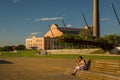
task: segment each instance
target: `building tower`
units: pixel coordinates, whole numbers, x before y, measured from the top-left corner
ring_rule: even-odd
[[[93,0],[93,36],[95,39],[99,38],[100,34],[100,30],[99,27],[100,29],[99,16],[99,0]]]

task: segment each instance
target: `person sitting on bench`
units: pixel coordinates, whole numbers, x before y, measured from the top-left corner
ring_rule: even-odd
[[[81,55],[80,57],[79,55],[79,59],[77,60],[76,61],[77,65],[71,75],[76,75],[77,71],[80,70],[84,70],[84,69],[86,66],[86,62]]]

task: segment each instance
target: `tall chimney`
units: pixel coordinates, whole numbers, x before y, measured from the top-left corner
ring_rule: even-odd
[[[99,0],[92,0],[94,1],[93,4],[93,36],[95,39],[99,38],[100,34],[100,28],[99,30],[100,25],[99,20]]]

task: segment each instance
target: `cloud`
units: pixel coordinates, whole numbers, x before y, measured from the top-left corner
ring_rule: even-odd
[[[108,21],[112,19],[110,18],[102,18],[99,20],[104,21]]]
[[[50,18],[38,18],[34,21],[38,21],[36,22],[40,21],[44,21],[55,20],[59,20],[64,18],[62,17],[52,17]]]
[[[31,35],[39,35],[41,33],[39,32],[32,32]]]
[[[67,24],[66,27],[72,27],[72,25],[71,24]]]
[[[15,4],[21,2],[21,0],[12,0],[12,3]]]

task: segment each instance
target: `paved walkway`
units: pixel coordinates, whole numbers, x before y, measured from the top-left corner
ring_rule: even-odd
[[[40,58],[42,59],[38,58],[3,58],[5,59],[0,59],[0,80],[80,80],[80,78],[76,76],[72,76],[68,74],[65,74],[65,72],[68,68],[69,67],[73,67],[74,61],[71,59],[52,59]]]

